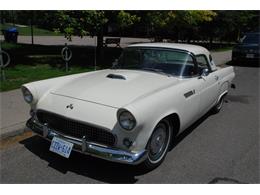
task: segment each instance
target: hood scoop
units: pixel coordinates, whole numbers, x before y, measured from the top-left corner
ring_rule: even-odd
[[[123,76],[118,74],[109,74],[105,77],[112,79],[116,79],[125,80],[127,79]]]

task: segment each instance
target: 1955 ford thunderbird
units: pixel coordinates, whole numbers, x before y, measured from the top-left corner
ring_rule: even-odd
[[[148,169],[153,169],[161,163],[166,155],[170,144],[175,140],[176,136],[209,111],[219,112],[223,104],[223,100],[228,91],[235,74],[232,66],[223,68],[216,67],[208,50],[199,46],[184,44],[162,43],[145,43],[131,45],[124,49],[120,57],[113,65],[111,69],[102,70],[78,74],[29,83],[21,86],[25,101],[31,105],[31,116],[26,125],[35,132],[50,141],[50,150],[68,158],[72,150],[77,151],[100,158],[116,162],[131,164],[141,164]]]

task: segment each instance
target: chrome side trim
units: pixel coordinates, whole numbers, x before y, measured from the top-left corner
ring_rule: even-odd
[[[26,126],[39,135],[48,140],[51,141],[53,137],[59,137],[65,140],[74,144],[76,146],[72,149],[75,151],[90,155],[99,158],[104,159],[109,161],[121,163],[135,165],[139,164],[144,161],[147,157],[147,150],[142,150],[138,152],[130,152],[115,148],[100,145],[95,143],[87,142],[85,138],[81,139],[75,138],[69,136],[63,135],[47,127],[47,124],[45,125],[40,124],[37,120],[37,119],[32,118],[27,121]]]

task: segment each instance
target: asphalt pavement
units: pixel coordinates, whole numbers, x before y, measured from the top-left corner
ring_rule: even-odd
[[[66,159],[55,154],[49,151],[49,143],[35,135],[26,134],[1,143],[0,156],[0,183],[259,183],[259,137],[259,84],[260,68],[254,67],[248,67],[245,65],[235,66],[236,77],[234,81],[237,87],[235,90],[231,90],[229,94],[222,110],[217,115],[206,115],[191,127],[184,131],[177,139],[175,145],[168,154],[164,162],[156,169],[149,172],[145,172],[136,167],[118,164],[109,162],[73,152],[70,158]]]

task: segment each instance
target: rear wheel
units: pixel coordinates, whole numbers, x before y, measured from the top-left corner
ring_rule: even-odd
[[[171,143],[172,131],[173,131],[171,123],[166,119],[164,119],[158,123],[153,132],[150,138],[146,148],[148,151],[148,155],[147,159],[143,162],[142,166],[146,169],[150,170],[155,168],[160,165],[163,161],[167,153],[169,147],[170,141]]]

